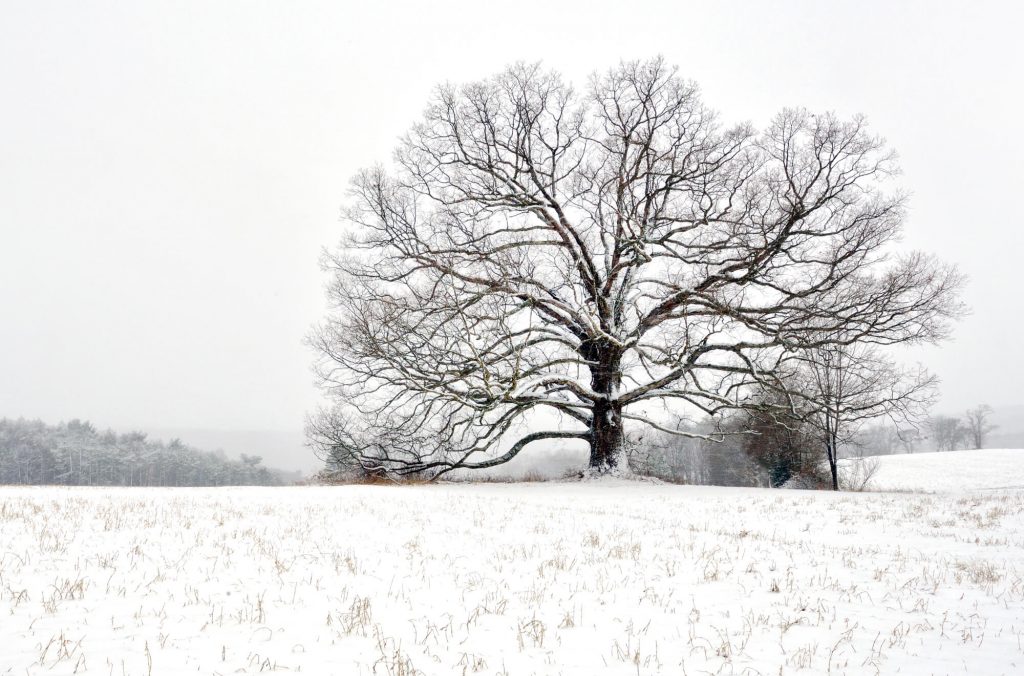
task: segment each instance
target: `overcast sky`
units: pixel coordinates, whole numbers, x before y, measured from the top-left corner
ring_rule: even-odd
[[[0,417],[87,418],[102,426],[301,431],[304,415],[318,403],[303,336],[324,311],[320,248],[336,243],[348,179],[358,168],[388,159],[396,138],[416,120],[434,84],[486,77],[514,60],[541,60],[582,85],[590,71],[659,53],[702,86],[705,100],[730,122],[748,120],[761,127],[784,105],[864,115],[901,155],[902,186],[912,193],[905,243],[958,263],[971,279],[965,298],[974,310],[945,347],[914,352],[944,379],[942,410],[956,411],[980,402],[1002,405],[1022,403],[1022,239],[1024,66],[1019,40],[1024,14],[1015,2],[663,2],[408,2],[4,2],[0,6]]]

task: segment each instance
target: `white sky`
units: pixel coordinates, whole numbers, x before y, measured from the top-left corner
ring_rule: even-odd
[[[360,167],[388,159],[396,138],[416,120],[434,83],[483,78],[515,60],[542,60],[582,85],[587,74],[623,59],[663,55],[703,87],[705,100],[729,121],[751,120],[760,127],[783,105],[864,115],[901,155],[903,186],[913,193],[906,242],[958,263],[972,280],[965,298],[974,311],[944,348],[915,351],[944,379],[943,409],[958,410],[977,403],[1019,404],[1024,365],[1020,350],[1024,144],[1019,128],[1024,92],[1024,59],[1019,42],[1024,13],[1014,2],[545,2],[276,3],[262,2],[0,2],[0,417],[89,418],[99,426],[301,430],[303,416],[318,403],[302,338],[324,310],[319,250],[336,242],[348,178]]]

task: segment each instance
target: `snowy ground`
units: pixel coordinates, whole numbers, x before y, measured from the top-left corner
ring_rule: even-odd
[[[876,474],[869,482],[868,488],[872,490],[910,490],[926,492],[956,492],[968,490],[1024,489],[1024,449],[986,449],[933,453],[922,453],[882,456],[877,456],[879,466]]]
[[[0,488],[0,674],[228,674],[278,671],[317,674],[544,674],[988,674],[1024,674],[1024,490],[931,495],[700,488],[625,482],[621,483],[253,489],[100,489]]]

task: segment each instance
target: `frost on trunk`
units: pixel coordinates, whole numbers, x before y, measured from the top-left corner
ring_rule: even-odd
[[[589,467],[593,469],[612,469],[626,462],[622,454],[624,446],[624,434],[621,410],[611,403],[602,401],[599,405],[595,405],[591,427],[590,452]]]
[[[536,65],[518,65],[482,82],[438,87],[419,123],[403,136],[391,166],[363,170],[353,179],[343,244],[325,259],[332,310],[309,339],[321,358],[316,367],[331,405],[309,421],[311,439],[324,453],[371,472],[440,476],[455,469],[489,467],[505,462],[533,443],[588,443],[594,472],[625,470],[624,426],[659,427],[672,412],[713,415],[746,404],[752,392],[779,384],[787,354],[841,340],[884,344],[939,340],[956,312],[957,272],[923,255],[881,255],[900,234],[902,199],[884,191],[885,179],[896,170],[892,155],[858,117],[848,121],[787,109],[760,133],[748,126],[724,127],[701,101],[697,87],[657,60],[625,63],[594,76],[586,89],[575,88]]]
[[[628,464],[624,447],[625,435],[623,425],[622,405],[619,400],[622,376],[621,351],[607,340],[591,340],[581,344],[580,354],[589,366],[592,391],[597,395],[591,409],[589,434],[590,454],[588,467],[591,472],[628,471]]]

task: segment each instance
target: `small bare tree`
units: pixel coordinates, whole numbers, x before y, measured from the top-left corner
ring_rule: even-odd
[[[762,133],[747,125],[725,127],[701,101],[697,87],[659,60],[623,63],[593,78],[582,92],[536,65],[517,65],[485,81],[438,88],[420,121],[400,140],[391,169],[368,169],[354,177],[344,245],[326,258],[332,312],[311,336],[322,384],[334,404],[310,420],[312,441],[326,453],[393,474],[423,473],[435,477],[458,468],[485,468],[508,461],[531,442],[571,438],[589,445],[591,467],[599,473],[625,467],[624,425],[649,426],[686,436],[700,433],[664,425],[666,406],[711,414],[742,405],[750,388],[771,382],[789,350],[830,344],[838,331],[849,341],[882,344],[938,340],[958,311],[956,270],[920,253],[896,254],[890,246],[901,232],[903,197],[884,188],[896,168],[893,155],[859,117],[848,121],[798,110],[783,110]]]
[[[975,408],[967,411],[965,418],[966,435],[975,449],[982,449],[989,433],[998,428],[998,426],[990,422],[989,418],[992,413],[992,408],[984,403]]]
[[[928,426],[936,451],[955,451],[967,439],[967,429],[961,419],[950,416],[935,416],[929,420]]]
[[[896,436],[903,453],[914,453],[920,448],[924,441],[925,437],[920,428],[915,426],[897,426],[896,432]]]
[[[800,400],[805,417],[816,431],[828,463],[832,489],[837,491],[840,487],[838,465],[840,446],[851,443],[862,426],[870,421],[887,418],[900,425],[915,427],[936,399],[937,379],[920,367],[912,369],[900,367],[873,346],[861,343],[836,341],[803,351],[796,356],[800,375],[796,391],[790,393]]]
[[[859,456],[854,459],[850,465],[845,468],[843,479],[843,485],[846,490],[857,492],[866,490],[882,466],[878,457],[871,456],[867,457]]]

